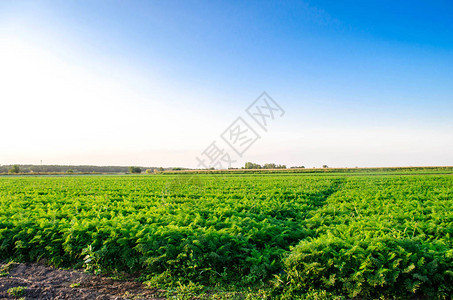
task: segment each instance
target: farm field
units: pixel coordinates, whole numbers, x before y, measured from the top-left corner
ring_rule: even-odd
[[[45,261],[57,267],[82,268],[95,274],[132,275],[151,286],[169,288],[185,286],[201,294],[208,289],[248,290],[250,298],[295,299],[327,299],[331,298],[386,299],[399,298],[450,299],[453,289],[453,176],[444,174],[387,174],[357,174],[209,174],[113,176],[0,177],[0,258],[4,261],[13,260],[21,262]]]

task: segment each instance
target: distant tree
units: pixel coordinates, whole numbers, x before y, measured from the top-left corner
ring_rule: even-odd
[[[71,174],[75,173],[74,172],[72,169],[68,169],[66,172],[66,173]]]
[[[286,169],[286,165],[282,165],[273,163],[267,163],[262,166],[263,169]]]
[[[13,165],[9,171],[8,172],[13,174],[17,174],[20,173],[20,167],[17,165]]]
[[[254,163],[250,162],[246,162],[244,168],[247,169],[261,169],[262,167],[261,165]]]
[[[129,171],[129,173],[136,174],[138,174],[142,172],[141,168],[139,167],[130,166],[128,169]]]
[[[164,169],[163,167],[159,167],[158,170],[159,171],[161,172],[165,170]]]
[[[277,167],[275,163],[268,163],[264,164],[263,168],[266,169],[276,169],[276,167]]]
[[[328,168],[328,165],[323,165],[322,168]]]
[[[150,169],[146,169],[145,173],[147,174],[151,174],[152,172],[152,170]]]

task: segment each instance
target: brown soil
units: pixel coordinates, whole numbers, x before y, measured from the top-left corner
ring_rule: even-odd
[[[0,277],[0,299],[17,299],[21,297],[25,297],[25,299],[127,299],[166,299],[159,296],[163,292],[156,289],[147,289],[142,283],[131,281],[121,281],[99,276],[90,275],[79,271],[57,269],[43,264],[35,263],[28,263],[24,264],[12,264],[9,269],[4,270],[4,276]],[[25,286],[24,294],[19,297],[12,296],[8,293],[8,289],[20,286]],[[5,268],[6,265],[0,263],[0,270]]]

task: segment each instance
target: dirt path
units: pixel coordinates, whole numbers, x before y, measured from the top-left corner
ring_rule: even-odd
[[[0,299],[18,299],[22,297],[26,299],[166,299],[159,296],[159,291],[155,289],[145,289],[145,286],[140,283],[131,281],[119,281],[108,278],[86,274],[78,271],[70,270],[60,270],[46,265],[34,263],[5,265],[0,263]],[[22,292],[18,291],[16,296],[12,296],[13,291],[8,292],[9,289],[16,287],[25,287]]]

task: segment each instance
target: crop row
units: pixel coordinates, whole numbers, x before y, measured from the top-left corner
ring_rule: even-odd
[[[57,266],[82,266],[95,272],[123,271],[151,279],[167,273],[169,278],[189,280],[207,285],[236,282],[243,285],[272,282],[275,295],[290,299],[314,290],[321,290],[333,295],[370,298],[383,294],[400,298],[420,295],[443,298],[453,292],[453,250],[451,237],[453,233],[453,177],[446,175],[379,176],[332,176],[270,175],[256,175],[108,176],[0,178],[0,258],[33,261],[45,259]]]

